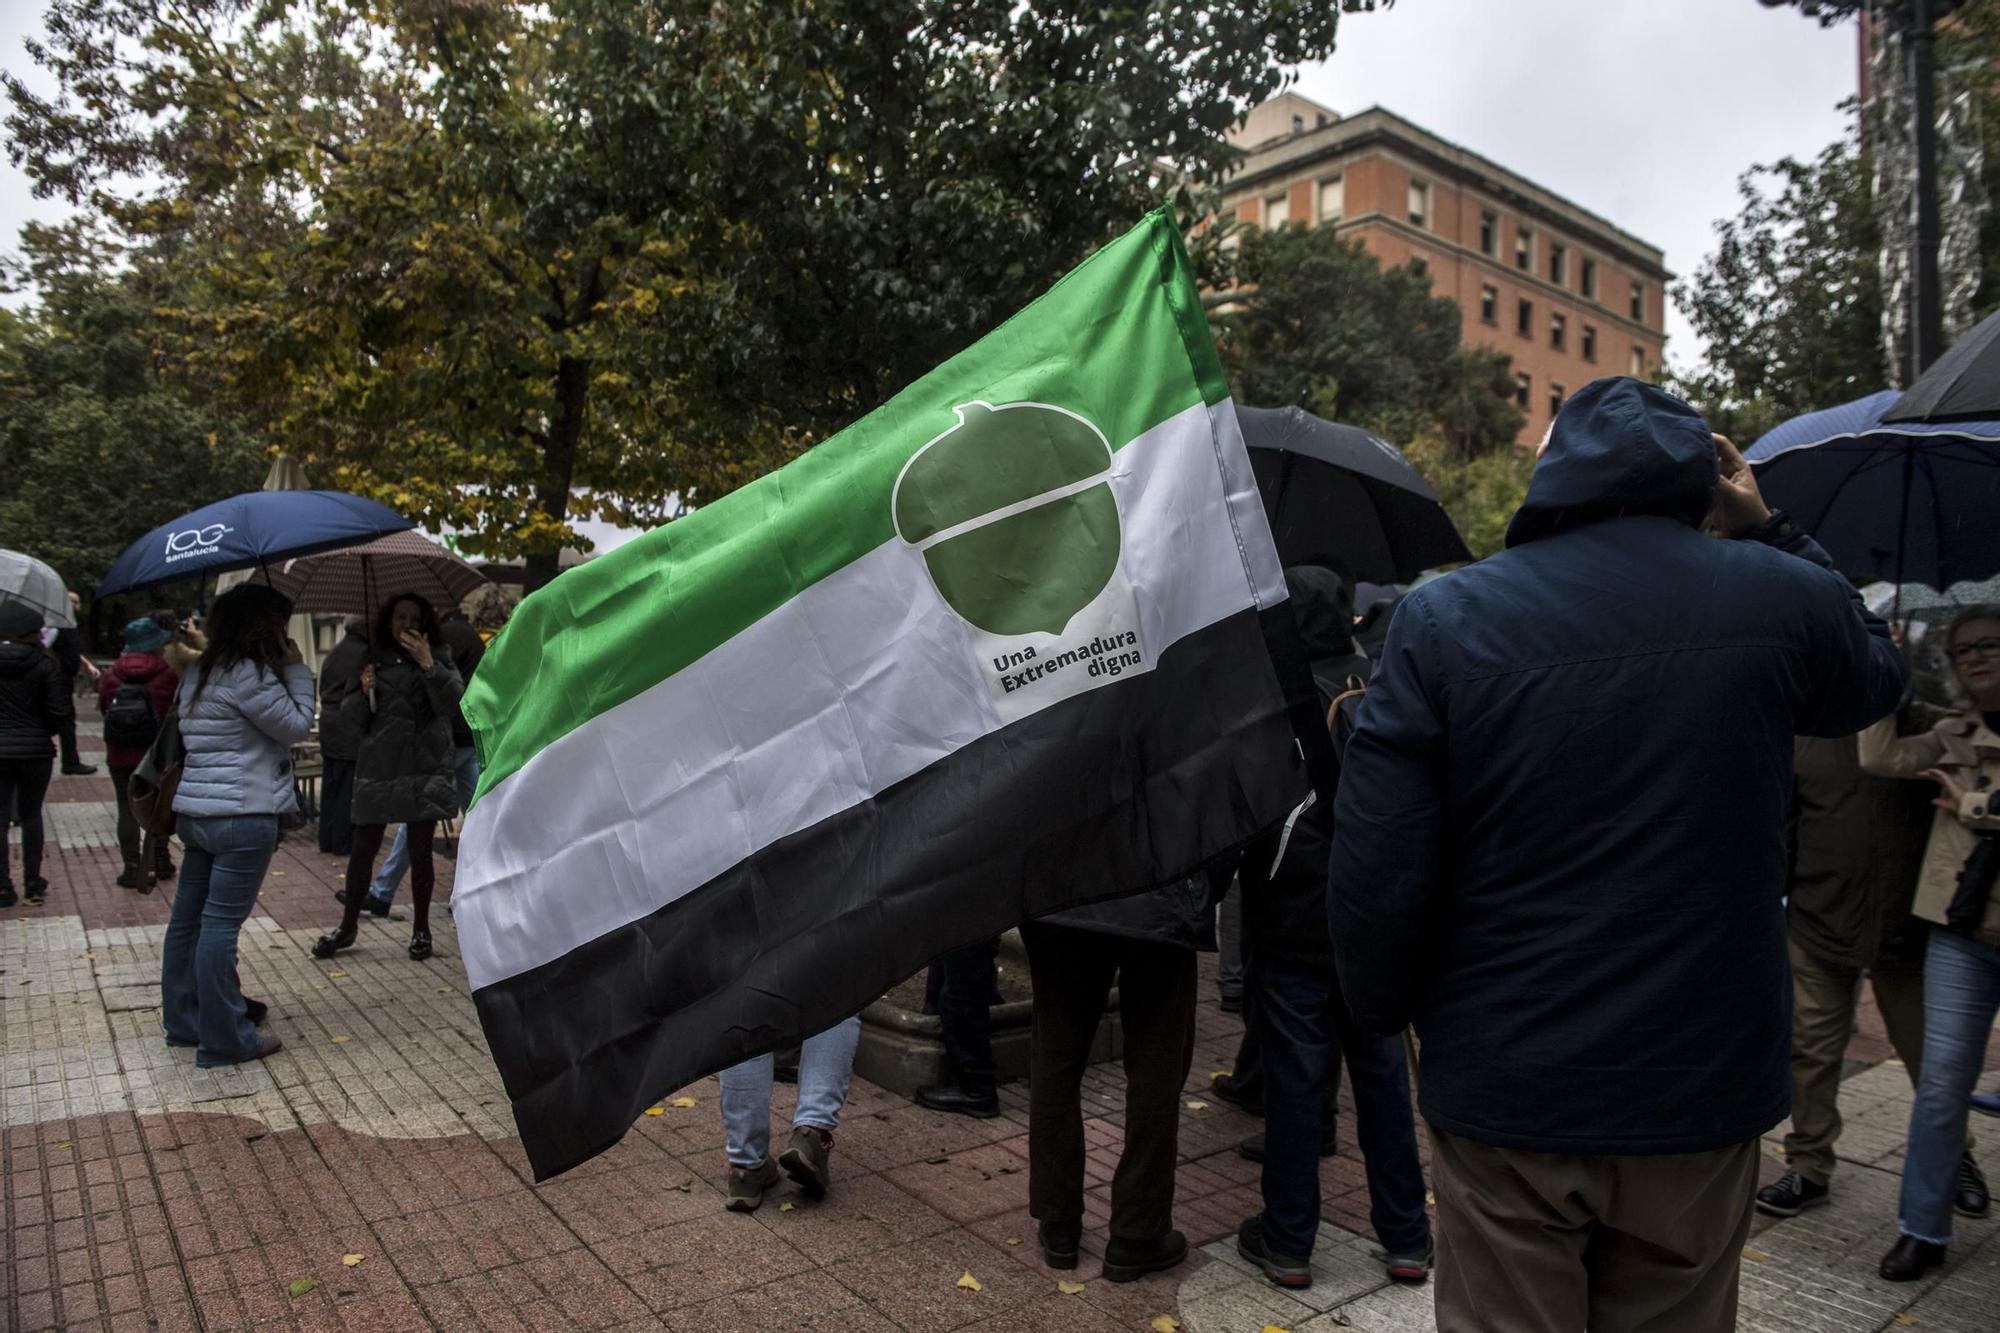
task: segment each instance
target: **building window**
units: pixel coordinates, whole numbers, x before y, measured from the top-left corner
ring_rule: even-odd
[[[1593,325],[1585,324],[1581,327],[1580,344],[1581,355],[1585,361],[1594,363],[1597,359],[1596,350],[1597,332]]]
[[[1427,227],[1430,214],[1431,187],[1428,182],[1413,180],[1409,184],[1408,201],[1408,218],[1411,224],[1420,227]]]
[[[1482,253],[1489,256],[1495,255],[1497,247],[1497,236],[1499,228],[1499,219],[1497,214],[1490,210],[1482,210],[1479,235],[1479,246]]]
[[[1531,376],[1525,372],[1517,372],[1515,376],[1515,400],[1518,406],[1525,411],[1529,405],[1532,388]]]
[[[1318,195],[1319,221],[1323,224],[1340,222],[1344,207],[1344,177],[1337,175],[1319,183]]]
[[[1289,194],[1281,193],[1266,198],[1264,202],[1264,224],[1267,229],[1274,229],[1284,226],[1289,220]]]
[[[1483,285],[1481,291],[1480,317],[1483,323],[1497,326],[1497,313],[1498,291],[1493,285]]]
[[[1292,117],[1291,128],[1292,135],[1298,135],[1303,133],[1305,128],[1305,123],[1303,115],[1297,113]]]
[[[1418,254],[1413,254],[1407,263],[1411,272],[1420,277],[1427,277],[1430,270],[1429,262],[1426,256]]]
[[[1582,295],[1588,299],[1596,300],[1597,294],[1597,269],[1595,259],[1586,256],[1581,261],[1581,285]]]
[[[1631,308],[1631,317],[1633,321],[1643,323],[1645,319],[1646,289],[1644,284],[1640,282],[1635,282],[1632,289]]]
[[[1557,351],[1565,350],[1566,344],[1566,316],[1559,314],[1551,314],[1550,319],[1550,346]]]
[[[1560,384],[1552,383],[1549,388],[1548,404],[1549,408],[1549,414],[1552,419],[1559,413],[1566,398],[1565,388]]]
[[[1532,336],[1533,302],[1523,299],[1518,302],[1517,309],[1517,332],[1522,336]]]
[[[1642,378],[1646,375],[1646,355],[1644,349],[1638,346],[1634,346],[1631,353],[1630,366],[1630,372],[1632,376]]]
[[[1567,252],[1565,246],[1552,242],[1549,251],[1549,276],[1551,281],[1560,286],[1566,285],[1567,275]]]
[[[1515,257],[1517,268],[1526,271],[1533,271],[1534,240],[1534,233],[1527,226],[1517,226]]]

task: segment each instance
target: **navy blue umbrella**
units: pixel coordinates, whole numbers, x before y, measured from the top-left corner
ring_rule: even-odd
[[[213,503],[160,526],[126,548],[109,569],[96,594],[104,597],[228,571],[266,566],[275,561],[334,550],[414,527],[413,522],[383,505],[341,491],[254,491]]]
[[[1745,452],[1770,503],[1787,511],[1826,548],[1843,574],[1942,588],[2000,573],[2000,422],[1888,423],[1882,418],[1901,395],[1889,389],[1841,406],[1795,418],[1767,433]]]

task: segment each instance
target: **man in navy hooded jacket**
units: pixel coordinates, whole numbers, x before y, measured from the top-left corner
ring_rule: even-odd
[[[1502,554],[1416,590],[1399,607],[1344,760],[1328,901],[1344,996],[1360,1024],[1382,1033],[1413,1023],[1420,1042],[1420,1109],[1432,1126],[1438,1221],[1437,1322],[1449,1329],[1734,1328],[1738,1256],[1751,1218],[1760,1136],[1788,1114],[1790,993],[1782,901],[1793,735],[1846,736],[1894,709],[1905,685],[1902,656],[1816,544],[1764,504],[1747,464],[1679,398],[1631,378],[1591,383],[1561,408]]]

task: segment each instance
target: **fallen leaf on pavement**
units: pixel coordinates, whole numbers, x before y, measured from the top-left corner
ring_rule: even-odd
[[[1900,1326],[1913,1326],[1918,1324],[1919,1320],[1913,1315],[1906,1313],[1896,1315],[1894,1322]]]
[[[653,1106],[645,1109],[644,1114],[648,1116],[652,1116],[656,1117],[664,1115],[664,1109],[658,1106]]]
[[[1290,1330],[1271,1324],[1267,1324],[1262,1328],[1262,1333],[1290,1333]]]
[[[1197,1111],[1207,1109],[1208,1105],[1205,1101],[1195,1100],[1190,1100],[1186,1102],[1187,1109],[1193,1110]]]
[[[687,1193],[691,1193],[692,1187],[694,1182],[692,1177],[670,1187],[678,1192]]]
[[[342,1260],[343,1265],[351,1268],[359,1265],[364,1261],[365,1255],[358,1253],[351,1253],[343,1255]]]
[[[1018,1246],[1022,1244],[1022,1239],[1019,1237],[1010,1237],[1005,1238],[1005,1243],[1009,1246]]]
[[[73,1147],[72,1141],[60,1141],[53,1146],[57,1149],[68,1149]]]
[[[1057,1286],[1060,1293],[1067,1295],[1077,1295],[1085,1291],[1085,1284],[1067,1281],[1058,1281]]]
[[[318,1280],[311,1278],[302,1278],[291,1281],[288,1289],[291,1296],[295,1299],[308,1294],[317,1289],[319,1285]]]
[[[979,1280],[968,1271],[963,1274],[956,1284],[957,1288],[978,1292],[983,1291],[983,1287]]]
[[[780,1204],[778,1211],[781,1213],[787,1213],[795,1210],[795,1206],[791,1201],[787,1201]]]
[[[437,987],[437,993],[442,995],[451,994],[453,989],[450,987]]]
[[[331,1039],[334,1044],[344,1044],[351,1041],[351,1036],[344,1034],[336,1034]]]
[[[90,961],[94,960],[95,955],[91,952],[86,952],[80,956],[83,961]]]
[[[1755,1262],[1767,1262],[1770,1256],[1766,1253],[1749,1246],[1745,1246],[1742,1251],[1742,1258]]]
[[[1227,1075],[1233,1075],[1233,1071],[1229,1070],[1212,1070],[1210,1073],[1210,1079]]]
[[[330,978],[339,979],[348,976],[343,970],[334,970],[327,974]]]
[[[1163,1314],[1151,1319],[1149,1327],[1156,1333],[1178,1333],[1182,1325],[1171,1315]]]

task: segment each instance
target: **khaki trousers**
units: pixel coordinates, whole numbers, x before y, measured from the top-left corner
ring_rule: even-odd
[[[1795,940],[1790,946],[1795,1005],[1792,1048],[1792,1117],[1783,1147],[1790,1167],[1816,1184],[1827,1185],[1836,1166],[1835,1145],[1843,1128],[1838,1102],[1847,1045],[1853,1036],[1863,970],[1828,962],[1803,950]],[[1924,1040],[1924,985],[1921,969],[1908,972],[1868,975],[1892,1045],[1916,1086]]]
[[[1437,1205],[1436,1323],[1440,1333],[1722,1333],[1736,1328],[1739,1257],[1750,1226],[1759,1166],[1759,1140],[1709,1152],[1655,1156],[1544,1154],[1492,1147],[1433,1128],[1433,1179]]]

